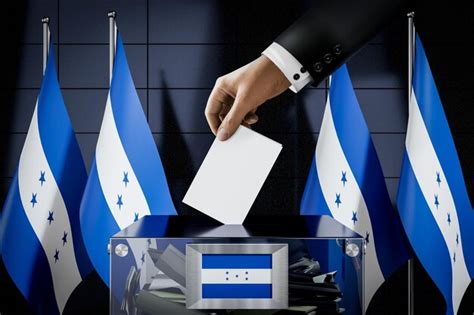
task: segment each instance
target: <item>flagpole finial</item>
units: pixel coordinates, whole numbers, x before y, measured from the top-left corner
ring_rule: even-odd
[[[43,74],[45,73],[46,69],[48,53],[49,53],[50,37],[49,26],[50,18],[46,16],[41,19],[43,32],[43,63],[42,61],[43,67]]]
[[[416,12],[412,11],[408,13],[407,12],[407,17],[410,18],[414,18],[415,14],[415,13]]]
[[[110,11],[109,11],[107,15],[109,20],[109,83],[111,82],[112,78],[114,60],[116,47],[117,34],[116,19],[117,14],[116,11],[112,10]]]

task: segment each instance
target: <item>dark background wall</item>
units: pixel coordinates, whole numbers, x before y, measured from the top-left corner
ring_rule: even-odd
[[[3,81],[0,87],[0,204],[2,204],[15,171],[39,90],[42,74],[41,17],[49,15],[52,40],[55,45],[59,79],[67,107],[88,169],[92,160],[108,92],[108,30],[107,11],[114,9],[118,14],[117,23],[122,35],[135,84],[161,156],[176,207],[181,214],[196,212],[180,202],[214,138],[207,126],[203,113],[207,98],[216,78],[258,57],[263,49],[313,2],[303,0],[283,2],[270,1],[166,0],[76,0],[32,0],[5,7],[2,29],[8,39],[1,44],[8,57],[2,60]],[[416,4],[416,24],[425,46],[455,140],[471,199],[474,195],[474,123],[474,79],[474,61],[471,43],[474,39],[473,4],[437,4],[422,0]],[[348,62],[349,71],[378,153],[392,201],[396,195],[404,145],[407,120],[406,85],[407,68],[406,45],[406,18],[402,16],[396,19]],[[296,95],[288,91],[259,110],[261,120],[254,129],[283,144],[282,153],[251,210],[251,214],[298,214],[300,200],[318,136],[327,90],[324,81],[320,86],[308,88]],[[370,311],[375,314],[403,314],[405,310],[406,270],[402,270],[385,284]],[[421,267],[417,264],[417,304],[431,314],[442,312],[443,302]],[[0,269],[1,292],[0,314],[28,312],[21,297],[6,275],[2,265]],[[94,274],[86,282],[78,294],[92,300],[90,307],[97,312],[106,312],[107,292]],[[434,296],[438,302],[429,301]]]

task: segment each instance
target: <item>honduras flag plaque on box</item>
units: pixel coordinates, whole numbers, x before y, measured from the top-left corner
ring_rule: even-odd
[[[186,307],[192,309],[288,309],[288,244],[187,244],[186,249]]]

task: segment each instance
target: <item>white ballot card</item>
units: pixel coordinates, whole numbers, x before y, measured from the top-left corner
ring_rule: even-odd
[[[201,166],[183,200],[184,203],[225,224],[242,224],[266,179],[282,148],[282,145],[246,127],[240,126],[231,138],[223,142],[215,139]]]

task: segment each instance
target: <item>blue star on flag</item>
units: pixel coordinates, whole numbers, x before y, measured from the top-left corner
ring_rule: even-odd
[[[145,264],[145,253],[142,253],[141,260],[143,265],[144,262]]]
[[[456,260],[456,253],[454,253],[453,256],[453,261],[455,264]]]
[[[38,203],[37,198],[37,193],[32,193],[32,198],[30,202],[32,203],[32,207],[34,208],[35,204]]]
[[[49,213],[47,220],[49,221],[49,225],[51,225],[51,222],[54,221],[53,215],[54,211],[48,211]]]
[[[450,213],[447,213],[447,220],[449,226],[451,222],[451,220]]]
[[[151,239],[147,239],[147,243],[148,247],[150,247],[152,242],[151,243]]]
[[[119,210],[121,210],[121,206],[123,205],[122,196],[123,195],[117,195],[117,197],[118,199],[116,204],[119,206]]]
[[[336,198],[335,203],[336,203],[338,208],[340,207],[338,206],[342,203],[340,198],[340,194],[337,194],[336,192]]]
[[[59,259],[59,250],[56,249],[55,252],[54,258],[55,260],[55,264]]]
[[[440,176],[440,173],[438,172],[436,172],[436,181],[438,184],[439,187],[441,182]]]
[[[369,238],[370,234],[367,230],[365,240],[368,245],[369,242]]]
[[[357,211],[353,211],[352,214],[352,219],[351,219],[353,222],[354,225],[357,220],[358,222],[357,215]]]
[[[456,237],[456,244],[458,247],[459,243],[459,235],[457,232]]]
[[[438,209],[439,206],[438,195],[434,195],[435,200],[434,203],[437,209]]]
[[[41,182],[41,186],[43,186],[43,184],[46,180],[45,179],[45,171],[40,171],[40,176],[39,181]]]
[[[139,214],[138,213],[134,213],[134,222],[138,221],[139,217]]]
[[[124,182],[125,186],[126,188],[127,186],[127,185],[129,182],[128,176],[128,172],[123,172],[124,177],[122,181]]]
[[[63,243],[63,247],[67,242],[67,238],[68,234],[65,230],[62,238]]]
[[[343,186],[345,186],[346,181],[347,183],[346,172],[342,171],[342,176],[341,181],[343,182]]]

